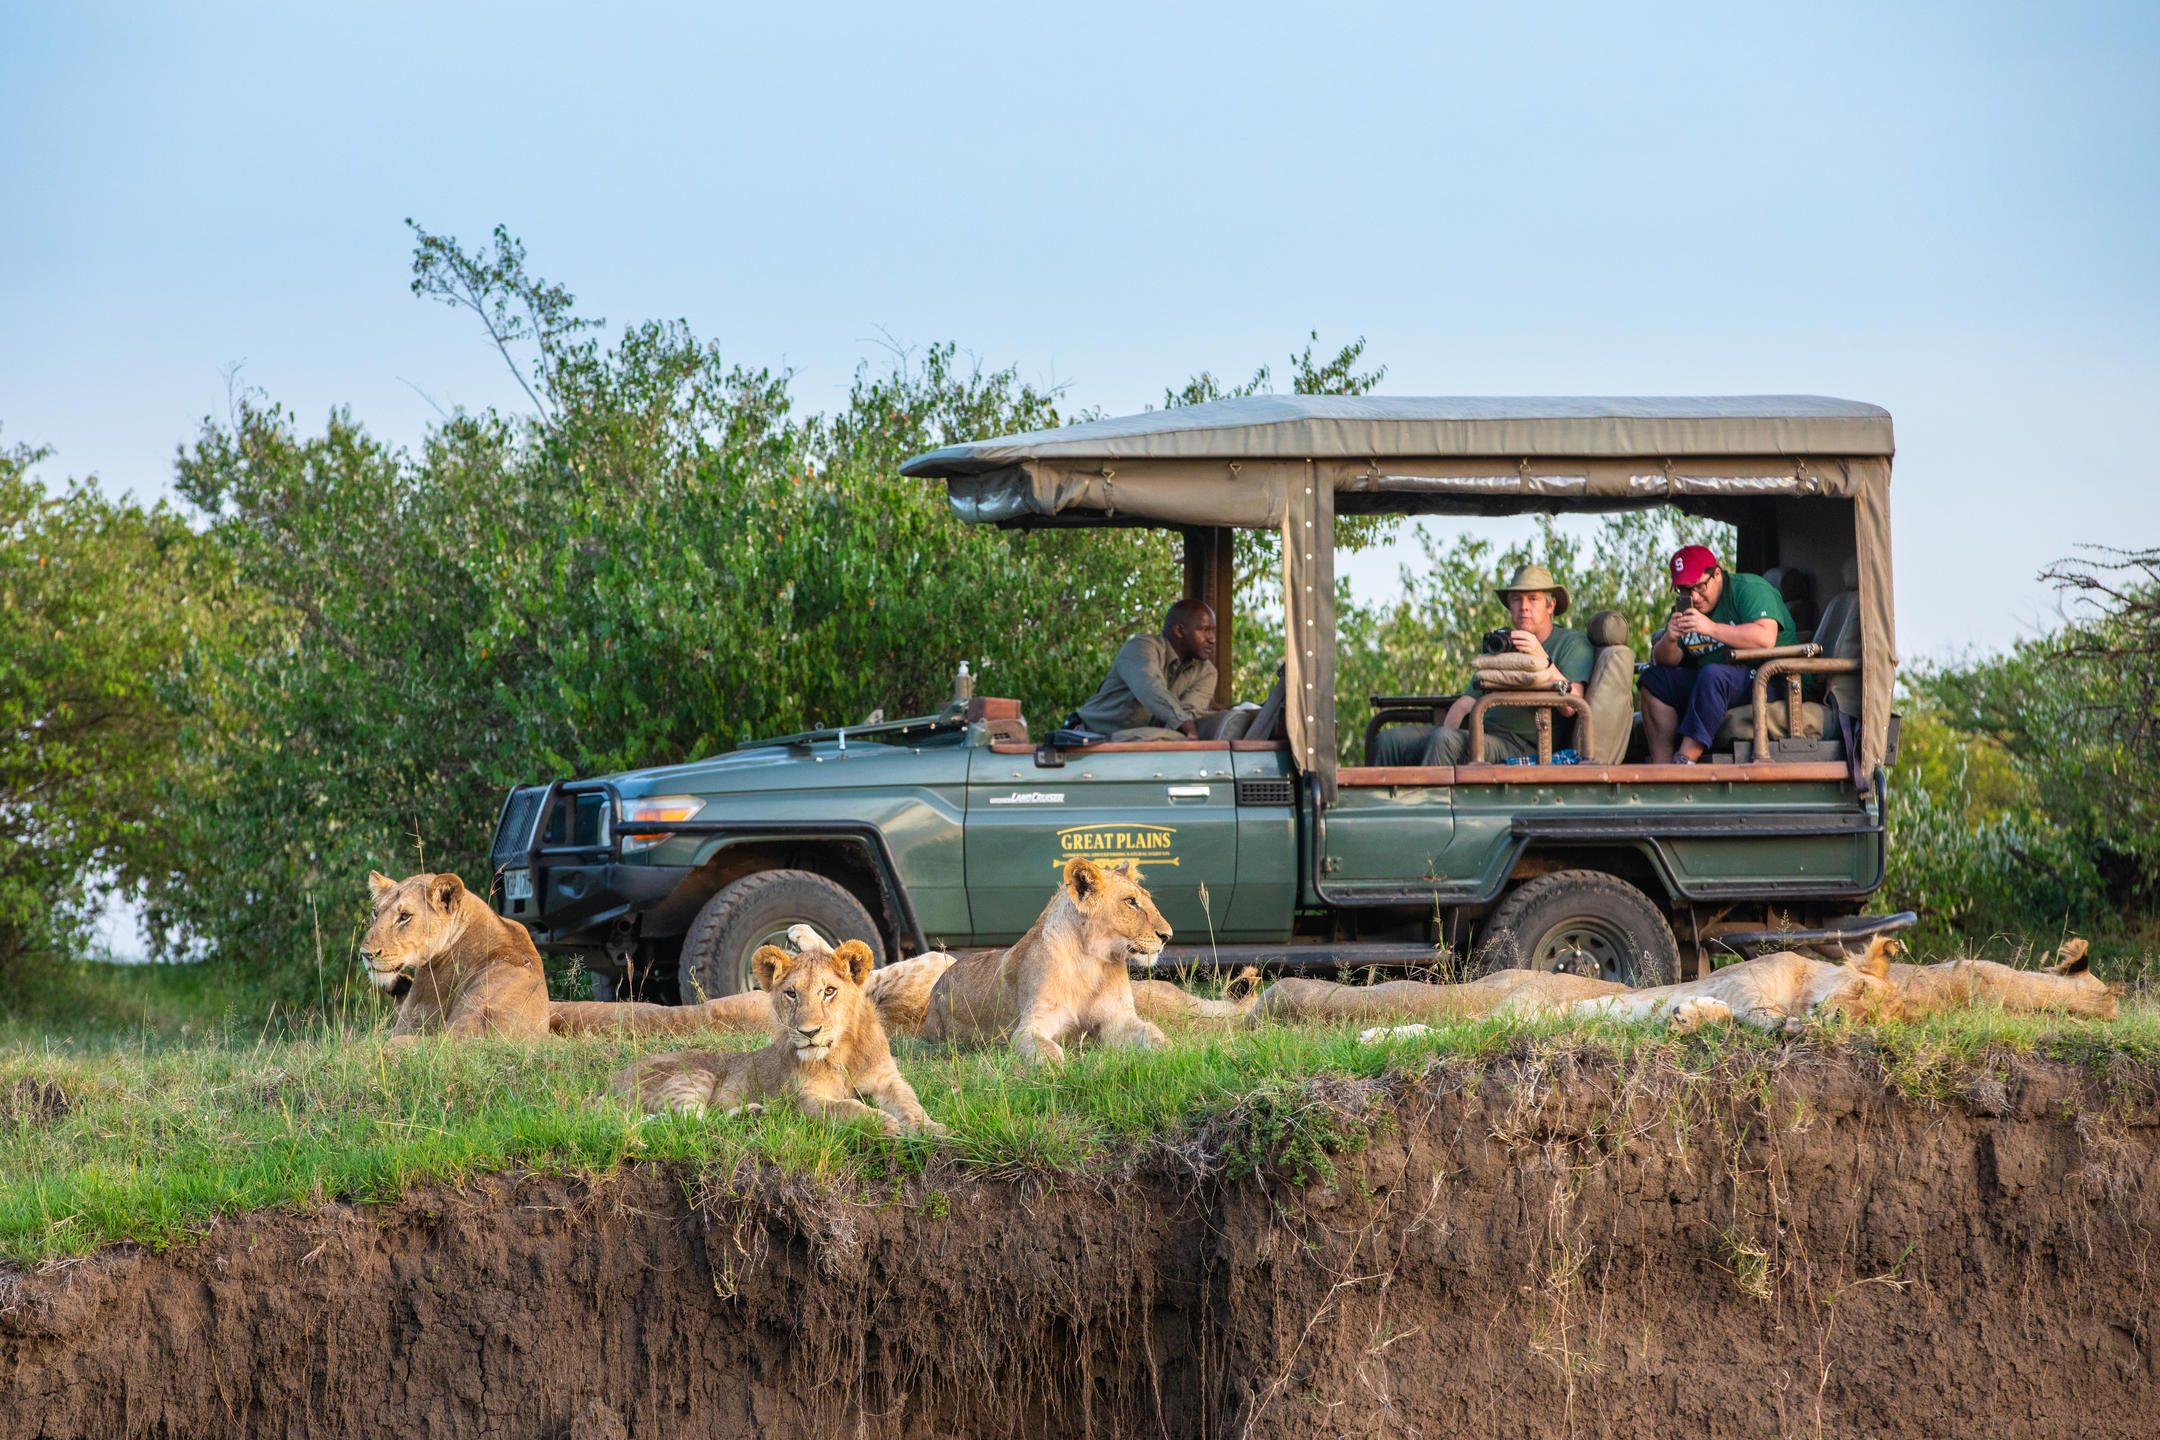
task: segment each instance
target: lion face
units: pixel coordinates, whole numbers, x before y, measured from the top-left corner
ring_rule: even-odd
[[[761,988],[771,996],[777,1034],[803,1064],[824,1061],[835,1047],[862,1029],[869,1004],[861,991],[872,970],[873,956],[865,942],[850,939],[832,950],[810,949],[792,956],[778,946],[762,946],[751,960]]]
[[[1840,967],[1833,991],[1816,1008],[1858,1022],[1875,1023],[1909,1018],[1901,991],[1891,979],[1890,964],[1906,949],[1902,942],[1890,937],[1875,937],[1864,955],[1847,961]]]
[[[1101,867],[1083,857],[1074,857],[1065,867],[1063,886],[1082,921],[1086,952],[1108,962],[1153,966],[1173,932],[1139,879],[1138,867],[1128,860]]]
[[[412,985],[411,972],[441,955],[464,930],[463,903],[468,892],[456,874],[415,874],[400,882],[373,871],[368,879],[376,911],[361,944],[361,953],[370,984],[394,996],[402,996]]]

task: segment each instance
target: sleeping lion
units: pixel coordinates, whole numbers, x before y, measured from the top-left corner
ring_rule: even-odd
[[[1916,1015],[1983,1006],[2018,1012],[2058,1012],[2085,1018],[2112,1020],[2119,1014],[2116,989],[2090,973],[2086,940],[2074,937],[2060,947],[2056,964],[2040,971],[2022,970],[1996,962],[1964,958],[1925,966],[1893,964],[1890,977],[1900,988],[1908,1010]]]
[[[1696,981],[1583,1000],[1572,1005],[1567,1013],[1584,1017],[1608,1016],[1625,1020],[1668,1019],[1676,1030],[1689,1031],[1705,1024],[1737,1020],[1771,1032],[1798,1032],[1808,1016],[1822,1011],[1861,1020],[1904,1018],[1903,996],[1890,979],[1891,956],[1903,947],[1889,936],[1872,939],[1865,955],[1838,965],[1785,951],[1728,966]]]

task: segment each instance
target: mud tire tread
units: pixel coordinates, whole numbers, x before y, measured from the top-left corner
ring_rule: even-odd
[[[732,955],[749,937],[742,932],[751,927],[762,928],[761,911],[790,909],[825,926],[839,939],[862,939],[872,950],[874,966],[882,966],[886,959],[884,941],[870,913],[848,889],[823,875],[800,869],[770,869],[743,876],[714,894],[700,910],[684,936],[679,968],[683,1003],[694,1003],[701,991],[704,999],[739,993],[736,973],[721,974],[723,956]]]
[[[1484,972],[1527,967],[1532,944],[1565,915],[1540,915],[1551,906],[1582,906],[1601,919],[1623,926],[1635,942],[1636,973],[1628,982],[1640,989],[1675,983],[1678,972],[1678,946],[1670,925],[1640,888],[1604,872],[1578,869],[1559,871],[1531,879],[1510,892],[1490,916],[1478,951]],[[1531,935],[1531,945],[1522,944],[1524,934]]]

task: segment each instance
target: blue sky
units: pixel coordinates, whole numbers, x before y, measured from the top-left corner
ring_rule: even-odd
[[[1200,367],[1239,377],[1318,330],[1326,343],[1366,335],[1394,393],[1830,393],[1882,403],[1896,414],[1900,630],[1907,655],[2002,644],[2048,611],[2034,571],[2082,541],[2160,544],[2160,491],[2149,437],[2160,394],[2160,8],[2142,5],[1060,7],[17,5],[0,14],[0,438],[55,445],[49,476],[88,473],[145,496],[166,490],[174,448],[224,404],[228,366],[315,425],[338,403],[387,436],[417,439],[438,405],[512,405],[517,395],[469,324],[407,295],[407,218],[474,240],[500,220],[592,311],[618,321],[680,315],[742,362],[792,366],[803,405],[827,407],[885,346],[946,339],[1114,412],[1138,408]]]

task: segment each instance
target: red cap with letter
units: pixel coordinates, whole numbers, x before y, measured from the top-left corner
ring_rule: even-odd
[[[1690,587],[1700,583],[1707,574],[1718,566],[1717,558],[1709,548],[1699,545],[1689,545],[1681,549],[1671,557],[1672,581],[1675,587]]]

